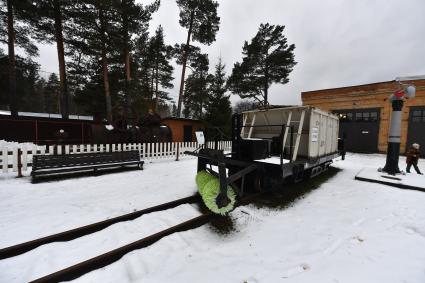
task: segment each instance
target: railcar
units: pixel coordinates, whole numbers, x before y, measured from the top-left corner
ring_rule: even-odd
[[[198,157],[197,172],[207,171],[218,178],[220,187],[216,202],[218,208],[224,207],[230,202],[227,192],[230,186],[241,198],[244,194],[279,189],[287,182],[298,182],[307,177],[313,177],[326,170],[333,160],[339,156],[344,155],[343,142],[338,140],[339,119],[336,115],[308,106],[301,106],[297,107],[285,107],[251,110],[232,116],[232,152],[227,152],[213,148],[202,148],[195,152],[187,152]]]

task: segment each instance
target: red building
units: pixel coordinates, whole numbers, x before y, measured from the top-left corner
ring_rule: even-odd
[[[204,124],[201,121],[193,119],[181,118],[172,117],[169,117],[162,119],[161,124],[167,126],[171,129],[172,137],[172,142],[192,142],[196,141],[195,132],[198,131],[204,130],[205,128]]]

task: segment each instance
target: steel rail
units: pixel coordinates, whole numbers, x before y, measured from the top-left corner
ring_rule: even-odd
[[[29,282],[32,283],[44,283],[68,281],[76,279],[87,273],[101,268],[116,262],[129,252],[147,247],[155,243],[165,237],[178,232],[181,232],[197,228],[210,222],[214,215],[212,212],[208,212],[196,217],[164,230],[118,248],[87,260],[76,264],[69,267],[47,275]],[[237,206],[240,206],[248,204],[260,196],[263,193],[258,193],[242,198]]]
[[[131,243],[121,247],[100,255],[66,268],[40,278],[29,282],[32,283],[60,282],[73,280],[87,273],[114,263],[120,259],[129,252],[149,246],[163,238],[174,233],[185,231],[197,228],[209,222],[213,214],[211,213],[206,213],[179,224]]]
[[[173,208],[186,203],[195,203],[200,201],[199,195],[196,195],[187,197],[162,204],[137,211],[120,216],[94,223],[55,234],[47,236],[12,246],[0,249],[0,260],[16,256],[27,252],[43,245],[54,242],[61,242],[68,241],[90,234],[97,232],[117,223],[127,221],[133,220],[143,215]]]

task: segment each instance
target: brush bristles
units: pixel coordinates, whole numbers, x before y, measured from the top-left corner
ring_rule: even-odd
[[[197,174],[196,178],[196,182],[198,186],[198,190],[204,202],[208,209],[217,214],[224,215],[233,210],[236,200],[236,194],[230,186],[227,187],[227,196],[230,200],[230,202],[227,206],[220,208],[217,206],[216,199],[220,192],[220,184],[219,179],[209,173],[205,171],[202,171]]]

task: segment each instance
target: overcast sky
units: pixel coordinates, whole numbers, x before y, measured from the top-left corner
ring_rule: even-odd
[[[298,63],[290,76],[290,82],[285,85],[272,86],[269,100],[271,104],[301,104],[300,92],[305,91],[346,86],[391,80],[400,76],[425,75],[425,0],[261,0],[220,0],[218,13],[221,18],[220,30],[217,35],[217,41],[210,46],[204,46],[194,43],[201,47],[203,51],[209,54],[211,72],[219,56],[222,57],[229,75],[234,63],[241,60],[241,51],[245,40],[250,40],[256,33],[261,22],[286,26],[285,33],[289,42],[296,45],[295,58]],[[186,31],[178,24],[179,12],[175,0],[161,0],[161,6],[153,18],[150,29],[152,33],[160,23],[164,29],[166,43],[170,44],[186,42]],[[57,72],[57,58],[55,46],[41,46],[39,60],[42,70]],[[177,99],[181,67],[176,65],[174,87],[170,94]],[[237,101],[238,97],[233,97],[232,102]]]

